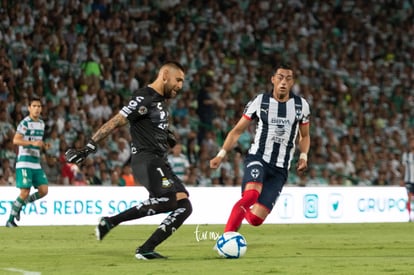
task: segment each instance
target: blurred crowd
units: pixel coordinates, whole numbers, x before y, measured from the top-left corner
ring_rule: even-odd
[[[81,148],[94,131],[128,102],[132,91],[149,83],[165,60],[176,60],[187,68],[184,88],[177,98],[170,101],[171,127],[180,143],[171,150],[169,157],[172,167],[188,186],[235,186],[241,183],[243,158],[252,140],[255,125],[240,137],[238,147],[228,154],[220,169],[210,170],[209,161],[218,151],[226,134],[239,119],[247,102],[257,94],[271,89],[270,79],[276,64],[289,61],[296,69],[297,77],[294,92],[306,98],[311,106],[311,150],[309,154],[309,169],[304,175],[296,175],[293,163],[287,184],[293,186],[328,186],[400,185],[401,181],[401,155],[406,149],[407,141],[414,133],[414,4],[412,0],[275,1],[235,0],[222,1],[170,0],[85,0],[30,0],[14,1],[0,0],[0,185],[14,185],[14,168],[17,150],[12,141],[16,126],[27,113],[27,98],[35,94],[43,100],[43,118],[47,126],[46,141],[53,145],[43,156],[42,163],[52,185],[135,185],[129,164],[130,150],[130,136],[127,128],[119,129],[102,142],[97,153],[79,166],[66,163],[63,154],[68,147]]]

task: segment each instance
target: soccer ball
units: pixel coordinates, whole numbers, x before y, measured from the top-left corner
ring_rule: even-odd
[[[215,247],[218,253],[221,257],[228,258],[239,258],[245,255],[247,248],[247,244],[246,240],[240,233],[236,232],[224,232],[218,239]]]

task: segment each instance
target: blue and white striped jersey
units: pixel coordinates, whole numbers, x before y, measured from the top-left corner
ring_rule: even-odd
[[[308,102],[303,98],[291,93],[288,102],[279,102],[269,93],[264,93],[257,96],[246,105],[243,115],[247,120],[258,120],[254,141],[249,150],[249,154],[256,155],[260,157],[272,166],[289,169],[290,165],[295,149],[295,143],[299,128],[299,124],[305,124],[309,123],[310,115],[310,108]]]
[[[404,182],[407,183],[414,183],[414,153],[412,152],[406,152],[402,154],[402,163],[405,169],[404,178]]]

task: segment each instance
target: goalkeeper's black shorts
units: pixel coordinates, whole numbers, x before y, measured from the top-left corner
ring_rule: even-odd
[[[131,165],[134,177],[140,185],[144,186],[148,190],[150,197],[161,197],[169,193],[185,192],[188,196],[189,194],[181,180],[174,174],[166,158],[161,157],[151,152],[139,152],[135,154],[132,154],[131,161]]]

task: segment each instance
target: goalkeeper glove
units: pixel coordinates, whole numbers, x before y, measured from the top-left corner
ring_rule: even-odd
[[[67,162],[70,163],[74,163],[79,164],[84,161],[89,154],[92,153],[96,152],[97,148],[96,144],[93,140],[89,140],[85,147],[79,150],[77,150],[73,148],[68,149],[65,153],[65,157]]]
[[[176,137],[175,136],[173,132],[169,130],[167,130],[167,143],[169,144],[170,148],[173,148],[177,143]]]

